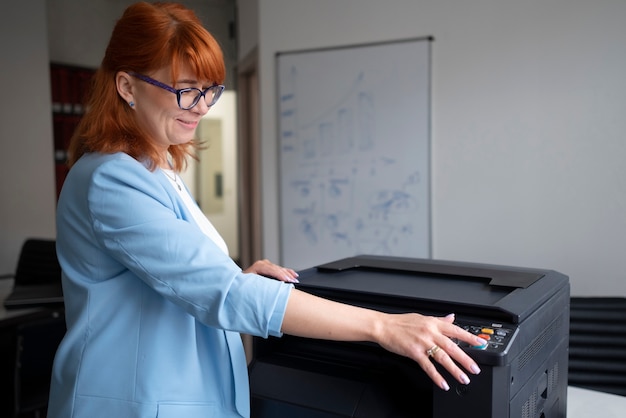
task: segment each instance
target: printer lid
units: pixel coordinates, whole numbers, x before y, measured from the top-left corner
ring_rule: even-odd
[[[331,297],[336,296],[345,301],[364,299],[393,308],[424,310],[446,313],[452,312],[518,324],[569,283],[567,276],[551,270],[546,270],[438,260],[368,255],[360,255],[334,261],[300,272],[298,288]]]

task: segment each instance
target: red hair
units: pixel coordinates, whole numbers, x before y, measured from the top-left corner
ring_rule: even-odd
[[[173,81],[177,79],[179,69],[185,65],[200,79],[222,84],[225,78],[225,69],[222,51],[217,41],[203,26],[193,11],[175,3],[151,3],[143,2],[129,6],[115,26],[102,63],[94,76],[91,93],[86,106],[87,110],[75,132],[70,142],[68,165],[72,165],[86,152],[114,153],[123,151],[138,160],[146,161],[151,170],[155,169],[161,158],[151,140],[136,123],[133,111],[117,92],[115,77],[118,71],[132,71],[145,74],[167,67],[171,68]],[[187,155],[192,155],[197,144],[193,141],[186,144],[170,146],[168,150],[172,158],[173,169],[180,171],[185,167]]]

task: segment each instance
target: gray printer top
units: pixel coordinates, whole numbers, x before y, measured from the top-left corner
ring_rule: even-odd
[[[432,306],[432,310],[491,316],[500,321],[519,323],[569,283],[568,277],[556,271],[439,260],[367,255],[360,255],[339,260],[301,271],[299,289],[314,289],[316,293],[348,295],[348,298],[370,298],[375,306],[379,301],[386,306],[397,306],[401,309],[410,309],[413,301],[418,301],[421,308]]]

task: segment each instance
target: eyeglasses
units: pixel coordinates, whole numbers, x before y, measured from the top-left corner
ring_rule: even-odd
[[[128,72],[128,74],[152,85],[156,86],[173,93],[177,95],[177,102],[179,107],[184,110],[188,110],[197,105],[201,97],[203,97],[208,107],[213,106],[219,99],[224,89],[224,85],[215,84],[203,90],[191,87],[192,88],[175,89],[172,87],[144,75],[133,72]]]

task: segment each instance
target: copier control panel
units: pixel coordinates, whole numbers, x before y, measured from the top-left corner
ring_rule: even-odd
[[[499,323],[463,320],[459,320],[454,323],[465,330],[483,339],[488,343],[480,346],[471,346],[467,343],[463,341],[456,341],[459,346],[470,351],[478,350],[486,353],[490,353],[491,362],[496,358],[507,354],[517,333],[517,327]]]

